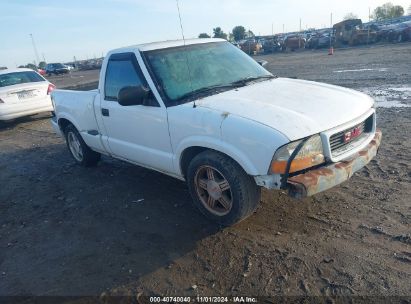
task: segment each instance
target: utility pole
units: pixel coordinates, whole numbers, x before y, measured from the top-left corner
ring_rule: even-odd
[[[330,49],[332,48],[332,44],[333,28],[333,14],[331,11],[330,20],[330,25],[331,29],[330,36]]]
[[[274,36],[274,29],[273,31],[274,26],[272,22],[272,36]]]
[[[369,16],[368,25],[368,29],[367,33],[368,31],[367,40],[367,46],[369,45],[370,31],[370,25],[371,13],[370,13],[371,11],[369,6],[369,13],[368,18]]]
[[[32,42],[33,49],[35,54],[35,58],[36,58],[38,64],[40,61],[40,59],[36,46],[33,35],[30,32],[30,35]]]
[[[301,19],[300,17],[299,28],[299,50],[301,47]]]

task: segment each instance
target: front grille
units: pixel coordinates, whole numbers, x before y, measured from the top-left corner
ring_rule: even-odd
[[[336,156],[341,154],[347,150],[354,144],[360,143],[367,138],[372,131],[373,127],[373,115],[372,115],[359,124],[344,130],[335,134],[330,137],[330,145],[332,156]],[[360,130],[360,135],[354,138],[350,139],[346,139],[346,134],[350,132],[355,129]]]

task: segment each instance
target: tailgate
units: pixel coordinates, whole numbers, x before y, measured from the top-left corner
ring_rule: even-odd
[[[89,91],[55,90],[51,94],[53,100],[57,119],[64,118],[69,120],[75,125],[79,132],[82,132],[92,130],[98,130],[96,119],[94,113],[94,100],[98,94],[97,90]]]

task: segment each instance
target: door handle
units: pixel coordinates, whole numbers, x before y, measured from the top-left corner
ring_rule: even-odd
[[[102,108],[101,111],[103,116],[109,116],[109,110],[105,108]]]

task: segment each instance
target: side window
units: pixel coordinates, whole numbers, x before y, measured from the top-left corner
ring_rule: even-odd
[[[142,84],[142,81],[136,70],[136,69],[130,57],[129,59],[119,59],[121,60],[113,59],[115,60],[110,59],[108,63],[106,71],[105,86],[105,96],[106,100],[111,100],[116,101],[119,93],[120,89],[126,86],[138,86]]]

